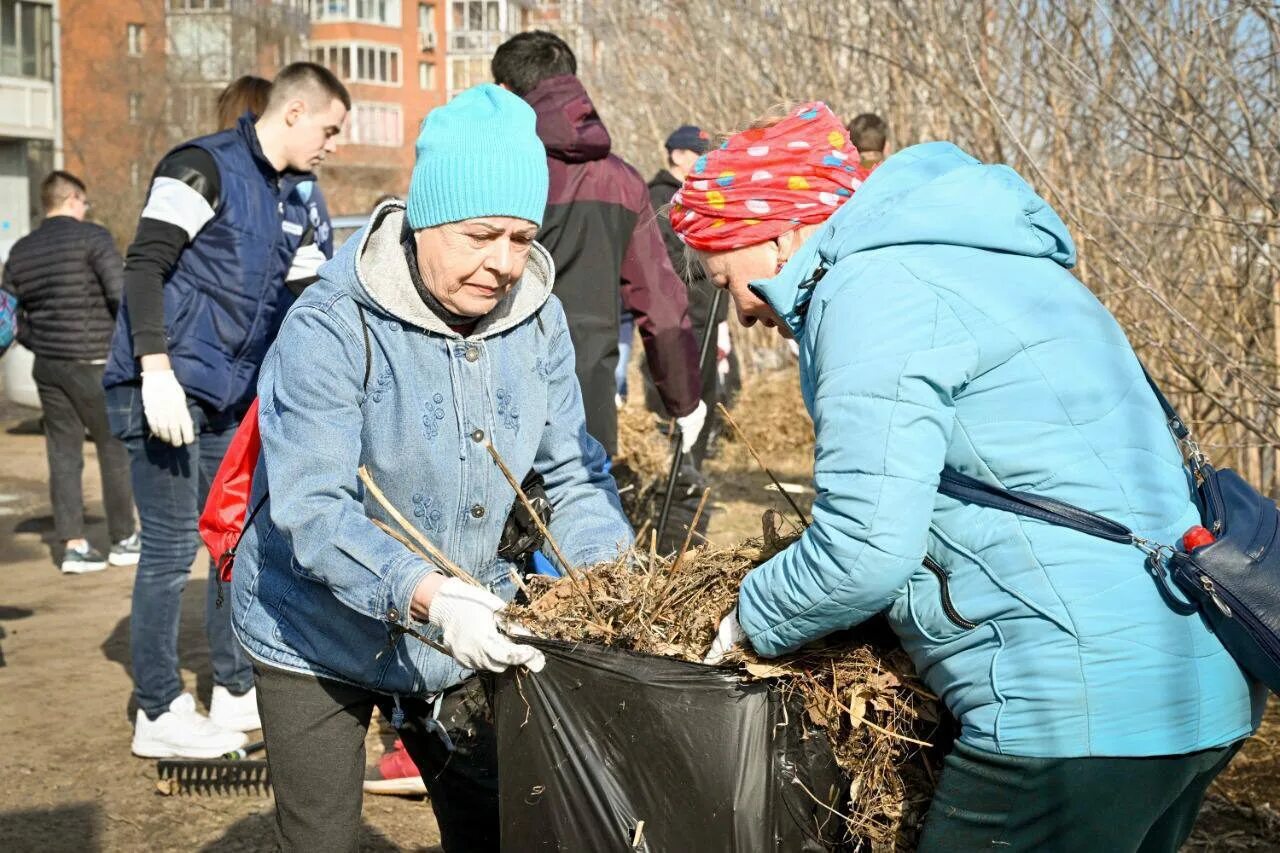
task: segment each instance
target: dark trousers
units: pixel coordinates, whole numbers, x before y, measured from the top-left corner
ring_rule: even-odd
[[[200,545],[197,524],[211,483],[244,412],[216,412],[189,398],[188,403],[195,431],[195,443],[177,448],[149,436],[142,411],[140,385],[118,385],[107,390],[108,410],[113,432],[124,440],[130,456],[133,487],[141,520],[141,553],[133,590],[130,629],[132,668],[138,707],[155,720],[183,690],[179,669],[178,636],[182,596]],[[206,598],[206,629],[214,683],[240,696],[253,687],[252,666],[232,633],[230,603],[216,607],[218,587],[212,562]]]
[[[361,815],[366,733],[375,705],[389,721],[398,719],[394,697],[342,683],[255,664],[258,704],[263,724],[281,844],[284,851],[349,851],[357,849]],[[498,787],[496,737],[482,680],[474,678],[445,693],[437,717],[433,717],[434,703],[418,698],[400,698],[399,705],[403,719],[397,731],[425,782],[446,853],[496,853],[499,849]]]
[[[719,378],[717,360],[717,344],[718,324],[726,319],[732,301],[727,292],[721,298],[721,304],[714,321],[708,331],[715,288],[708,282],[702,281],[689,288],[689,319],[699,347],[698,354],[700,358],[704,334],[710,334],[710,348],[701,368],[702,401],[707,407],[705,426],[687,458],[699,469],[708,454],[708,449],[722,431],[723,425],[716,406],[720,401],[728,404]],[[647,362],[641,361],[641,374],[645,381],[645,406],[661,417],[667,417],[665,407],[649,372]]]
[[[993,754],[957,743],[948,757],[924,827],[919,853],[968,853],[980,850],[1049,853],[1084,853],[1089,850],[1110,853],[1175,853],[1190,834],[1208,786],[1230,761],[1241,744],[1177,756],[1130,758],[1027,758]]]
[[[83,447],[86,429],[96,446],[109,534],[112,543],[128,538],[135,532],[133,497],[130,481],[128,453],[123,443],[112,434],[108,424],[106,403],[102,385],[104,366],[88,362],[37,356],[34,362],[33,373],[43,410],[51,500],[57,537],[61,542],[83,538],[84,508],[82,489]]]

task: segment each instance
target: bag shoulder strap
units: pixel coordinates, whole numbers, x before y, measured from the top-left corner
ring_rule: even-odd
[[[950,468],[944,468],[940,475],[939,493],[960,501],[1029,517],[1109,541],[1126,544],[1139,544],[1139,540],[1131,529],[1119,522],[1056,499],[988,484]],[[1190,443],[1190,433],[1183,420],[1167,399],[1141,362],[1140,367],[1166,418],[1170,430],[1180,446]]]
[[[370,332],[365,313],[363,308],[358,301],[356,305],[362,327],[366,359],[363,383],[363,388],[367,391],[371,373],[372,361]]]
[[[943,468],[938,489],[939,493],[963,502],[1000,510],[1035,519],[1117,543],[1133,544],[1135,536],[1131,529],[1116,521],[1056,499],[988,484],[950,468]]]
[[[1147,383],[1154,394],[1166,418],[1170,431],[1179,442],[1186,442],[1190,437],[1190,432],[1184,421],[1169,401],[1141,362],[1140,366]]]

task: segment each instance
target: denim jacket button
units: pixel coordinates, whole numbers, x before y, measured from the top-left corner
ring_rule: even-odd
[[[400,617],[400,612],[394,607],[388,608],[387,615],[387,620],[394,622],[398,622]]]
[[[478,504],[471,507],[471,515],[475,518],[479,519],[484,517],[486,511],[484,506]]]
[[[475,443],[480,443],[484,438],[484,431],[480,429],[476,429],[471,432],[470,437]]]
[[[469,362],[476,362],[480,355],[478,347],[470,346],[465,350],[464,357]]]

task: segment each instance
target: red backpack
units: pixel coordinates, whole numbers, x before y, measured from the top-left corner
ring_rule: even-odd
[[[212,482],[204,509],[198,523],[199,534],[216,566],[219,585],[230,581],[236,551],[245,531],[265,504],[269,495],[265,492],[250,512],[248,506],[252,490],[252,479],[261,451],[261,438],[258,421],[259,401],[255,398],[237,430]],[[363,308],[356,304],[364,334],[366,361],[363,385],[367,389],[371,368],[371,342]]]
[[[258,422],[259,400],[255,398],[235,434],[212,482],[206,503],[198,524],[199,533],[216,567],[220,582],[231,581],[235,552],[243,533],[265,502],[267,495],[263,495],[246,519],[246,513],[252,488],[252,477],[261,451],[261,439]]]

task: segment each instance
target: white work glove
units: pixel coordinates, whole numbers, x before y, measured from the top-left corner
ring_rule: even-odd
[[[176,448],[194,442],[194,426],[188,406],[186,393],[176,378],[172,369],[164,370],[143,370],[142,375],[142,402],[144,415],[152,435]]]
[[[729,357],[732,352],[732,342],[728,322],[720,322],[717,331],[717,377],[722,385],[727,381],[730,369]]]
[[[723,618],[719,625],[716,636],[703,662],[712,665],[719,664],[730,651],[741,646],[746,639],[746,635],[740,624],[736,608],[731,613]]]
[[[700,400],[696,408],[690,413],[676,420],[677,424],[681,431],[681,443],[683,452],[687,454],[691,451],[698,439],[704,427],[706,421],[707,409],[705,402]]]
[[[428,616],[429,622],[442,630],[444,643],[458,662],[469,669],[502,672],[512,665],[522,665],[534,672],[541,671],[545,664],[544,656],[539,650],[530,646],[513,643],[499,633],[496,614],[506,607],[506,603],[488,591],[454,577],[443,581],[431,600]]]

